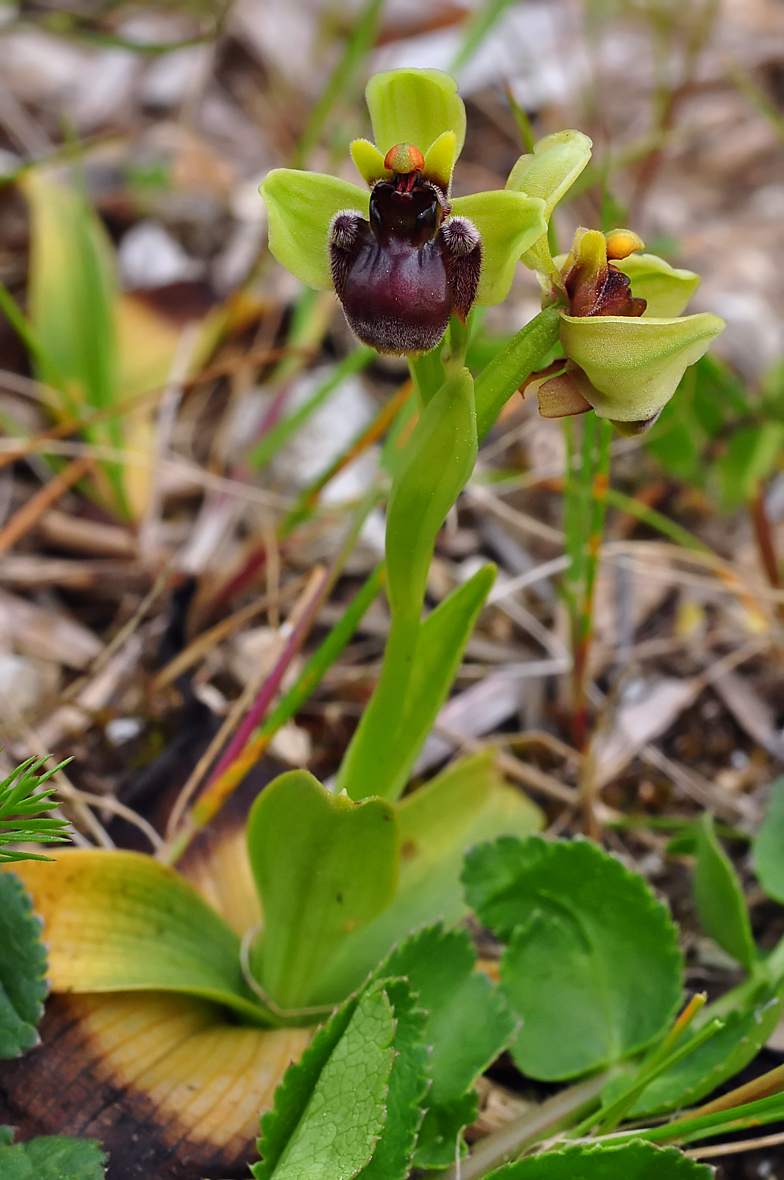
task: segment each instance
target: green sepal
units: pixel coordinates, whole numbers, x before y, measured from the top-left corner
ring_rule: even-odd
[[[513,1008],[525,1020],[511,1051],[523,1073],[546,1080],[563,1080],[619,1061],[647,1045],[668,1026],[680,1002],[682,991],[682,957],[677,945],[677,929],[642,877],[627,870],[620,862],[587,841],[548,841],[536,835],[524,841],[506,837],[469,851],[463,876],[467,898],[482,923],[509,945],[501,960],[501,980]]]
[[[325,174],[289,169],[275,169],[269,173],[260,188],[268,213],[269,248],[274,257],[297,278],[310,287],[326,290],[333,289],[328,250],[329,225],[336,213],[346,210],[355,211],[365,218],[369,216],[369,193],[353,184]]]
[[[396,69],[375,74],[368,82],[365,93],[372,124],[375,143],[383,156],[393,147],[401,143],[411,143],[425,155],[430,147],[447,130],[455,133],[454,159],[459,155],[465,138],[466,120],[464,105],[457,92],[457,83],[451,76],[438,70],[426,69]]]
[[[517,263],[522,255],[547,229],[542,199],[506,190],[493,190],[455,199],[451,202],[453,215],[464,216],[474,223],[482,238],[482,268],[475,302],[480,305],[491,305],[503,301],[509,292]]]
[[[630,277],[633,296],[645,298],[648,305],[642,318],[669,318],[681,316],[685,308],[701,282],[700,276],[688,270],[675,268],[655,254],[635,253],[624,259],[613,261],[612,265]]]
[[[747,908],[740,882],[732,864],[716,838],[713,816],[705,812],[697,823],[697,858],[693,881],[693,889],[700,922],[705,933],[750,973],[758,959]]]
[[[780,777],[772,784],[763,823],[756,835],[753,844],[753,856],[755,871],[762,887],[769,896],[784,905],[784,777]]]
[[[0,986],[0,1059],[16,1057],[38,1044],[37,1024],[43,1014],[43,1002],[48,991],[45,979],[46,951],[40,940],[42,922],[33,913],[32,903],[19,878],[13,872],[0,872]]]
[[[349,149],[355,165],[365,181],[371,186],[380,179],[391,179],[393,173],[384,166],[384,157],[375,145],[363,138],[352,141]]]
[[[327,964],[351,933],[362,928],[390,904],[397,886],[399,855],[397,822],[393,806],[378,797],[357,804],[344,794],[332,795],[307,771],[295,770],[280,776],[259,795],[251,810],[247,830],[249,856],[264,915],[264,928],[251,957],[252,970],[266,992],[284,1009],[308,1005]]]
[[[638,422],[654,417],[672,397],[687,367],[704,355],[713,339],[723,331],[726,322],[711,313],[701,313],[679,319],[636,318],[613,316],[576,317],[562,315],[560,337],[564,351],[586,374],[593,388],[591,403],[598,416],[624,422]]]

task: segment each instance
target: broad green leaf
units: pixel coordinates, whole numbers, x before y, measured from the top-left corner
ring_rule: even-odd
[[[367,219],[369,212],[369,193],[353,184],[324,174],[288,169],[275,169],[269,173],[260,188],[268,213],[269,248],[274,257],[296,277],[310,287],[326,290],[333,289],[328,250],[329,225],[336,213],[346,210],[355,210]]]
[[[772,784],[763,823],[753,841],[753,856],[755,872],[765,892],[773,899],[784,904],[784,777],[780,777]]]
[[[310,1004],[325,968],[352,932],[362,929],[392,901],[397,883],[399,858],[398,829],[394,807],[377,797],[358,804],[343,794],[333,795],[305,771],[292,771],[280,776],[259,795],[250,812],[247,834],[249,856],[264,915],[264,928],[252,956],[252,969],[267,993],[283,1008],[297,1008]]]
[[[487,1180],[713,1180],[713,1169],[689,1158],[674,1148],[658,1148],[651,1144],[639,1140],[617,1145],[606,1143],[570,1146],[561,1150],[545,1152],[516,1162],[490,1173]]]
[[[24,862],[15,868],[33,897],[35,912],[42,917],[49,960],[48,977],[53,991],[83,993],[150,990],[179,992],[215,1001],[255,1024],[269,1023],[268,1014],[258,1005],[244,981],[241,968],[239,938],[177,872],[146,855],[124,851],[86,851],[69,849],[58,853],[53,863]]]
[[[46,950],[40,941],[41,921],[32,914],[32,904],[19,879],[13,872],[0,872],[0,1059],[17,1057],[38,1043],[36,1027],[43,1014],[43,1001],[47,994],[46,973]]]
[[[554,346],[559,344],[559,333],[561,322],[561,310],[554,306],[542,311],[516,334],[479,373],[475,382],[475,398],[478,439],[482,440],[495,423],[505,404],[517,391],[530,374],[542,365],[546,356]]]
[[[396,1025],[392,1046],[395,1052],[385,1104],[386,1116],[382,1132],[373,1150],[372,1158],[359,1174],[362,1180],[404,1180],[410,1171],[411,1161],[422,1119],[422,1107],[428,1088],[428,1038],[425,1032],[427,1017],[419,999],[404,979],[386,979],[383,985],[393,1009]]]
[[[725,453],[716,460],[715,468],[720,488],[722,505],[725,511],[730,511],[750,501],[757,493],[760,482],[766,481],[780,467],[784,448],[784,423],[777,421],[765,421],[758,424],[746,426],[734,430],[729,439]]]
[[[64,1136],[45,1136],[14,1145],[4,1145],[0,1136],[0,1180],[103,1180],[105,1175],[104,1166],[107,1160],[97,1140],[72,1138]],[[6,1128],[0,1128],[0,1133]]]
[[[709,312],[676,319],[634,318],[614,316],[577,317],[562,315],[561,342],[566,353],[586,374],[593,387],[591,403],[598,416],[621,422],[643,421],[656,415],[673,395],[686,369],[706,352],[712,340],[724,330],[725,322]]]
[[[751,1062],[770,1037],[784,1012],[784,983],[775,988],[764,982],[754,990],[742,1008],[720,1014],[727,1023],[715,1035],[671,1069],[651,1082],[629,1112],[629,1117],[639,1117],[662,1113],[694,1104],[742,1070]],[[688,1033],[689,1038],[714,1015],[714,1004],[703,1010],[698,1027]]]
[[[701,282],[700,276],[688,270],[674,268],[664,260],[655,255],[634,253],[624,259],[613,261],[613,266],[620,270],[631,279],[633,296],[647,299],[648,305],[644,313],[645,318],[667,318],[680,316]]]
[[[276,1093],[274,1109],[262,1117],[258,1150],[263,1160],[250,1168],[257,1180],[340,1180],[360,1173],[367,1180],[401,1180],[407,1172],[420,1117],[420,1104],[426,1089],[427,1050],[422,1035],[425,1017],[405,981],[384,979],[369,983],[360,995],[348,999],[317,1032],[299,1062],[290,1066]]]
[[[547,230],[543,200],[507,190],[492,190],[454,199],[452,203],[452,214],[466,217],[475,224],[482,238],[482,264],[478,289],[475,302],[479,305],[492,305],[503,301],[509,292],[517,263],[522,255]]]
[[[417,996],[418,1003],[428,1013],[424,1036],[431,1049],[429,1064],[430,1088],[427,1094],[423,1141],[417,1147],[416,1166],[445,1167],[454,1161],[456,1137],[474,1114],[475,1096],[471,1089],[476,1079],[508,1045],[515,1031],[516,1023],[500,990],[483,974],[476,971],[476,953],[469,932],[463,929],[448,931],[439,923],[413,935],[391,954],[378,970],[379,976],[400,975],[407,979]]]
[[[620,862],[586,841],[552,842],[531,835],[526,841],[505,837],[469,852],[463,877],[467,899],[482,922],[509,944],[501,961],[501,978],[512,1006],[524,1022],[511,1051],[519,1067],[530,1076],[550,1080],[563,1080],[618,1061],[649,1044],[668,1024],[679,1004],[682,990],[682,958],[677,946],[677,931],[665,908],[656,900],[643,878],[626,870]]]
[[[449,926],[467,913],[459,880],[465,851],[473,844],[505,833],[523,836],[543,826],[542,812],[521,792],[504,784],[495,768],[493,751],[485,751],[462,759],[396,804],[400,835],[401,860],[398,890],[391,904],[363,930],[349,936],[325,976],[315,1002],[320,1003],[338,1000],[358,985],[389,952],[391,947],[414,931],[441,918]]]
[[[465,137],[466,119],[464,105],[457,92],[457,84],[451,76],[438,70],[397,69],[377,73],[369,80],[365,92],[376,145],[384,157],[392,147],[402,143],[412,144],[424,154],[444,132],[451,131],[455,134],[455,159],[460,154]]]
[[[495,577],[495,566],[489,565],[479,570],[469,581],[455,590],[427,616],[420,627],[399,737],[384,756],[384,779],[380,777],[377,759],[367,765],[360,779],[360,770],[355,765],[356,784],[341,777],[341,782],[354,798],[377,794],[396,799],[402,794],[414,765],[453,683],[466,646]]]
[[[757,954],[743,891],[732,864],[716,838],[713,816],[705,812],[697,825],[697,859],[693,881],[693,888],[700,922],[705,932],[748,971],[752,971],[757,958]]]
[[[252,1168],[257,1180],[350,1180],[368,1163],[385,1121],[385,1103],[395,1051],[393,1044],[396,1027],[393,1009],[382,983],[364,992],[356,1002],[347,1025],[307,1090],[301,1085],[306,1073],[299,1072],[299,1088],[290,1087],[288,1097],[304,1107],[276,1160],[267,1144],[269,1129],[281,1139],[279,1126],[274,1122],[279,1110],[263,1119],[259,1150],[264,1162]],[[302,1071],[313,1044],[296,1069]],[[292,1111],[284,1107],[281,1112],[291,1120]]]

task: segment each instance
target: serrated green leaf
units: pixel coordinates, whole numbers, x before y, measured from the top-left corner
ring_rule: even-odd
[[[326,967],[353,931],[362,929],[390,903],[397,885],[399,854],[397,822],[393,805],[377,797],[358,804],[343,794],[334,796],[306,771],[292,771],[280,776],[259,795],[250,812],[247,830],[249,856],[264,915],[264,930],[252,954],[251,967],[265,990],[282,1008],[297,1008],[310,1004]]]
[[[263,1163],[252,1168],[257,1180],[274,1176],[275,1180],[349,1180],[367,1164],[384,1125],[387,1090],[395,1052],[393,1041],[396,1026],[392,1005],[381,983],[367,989],[358,999],[344,1031],[323,1063],[308,1094],[298,1093],[299,1099],[306,1098],[306,1104],[276,1162],[272,1162],[263,1136],[258,1147],[265,1157]]]
[[[0,1180],[103,1180],[105,1174],[104,1167],[108,1158],[101,1150],[97,1140],[77,1139],[64,1136],[46,1136],[11,1146],[3,1146],[0,1138]]]
[[[629,1112],[629,1117],[639,1117],[663,1113],[694,1104],[739,1072],[754,1058],[767,1041],[778,1023],[784,1010],[784,982],[775,988],[763,983],[752,992],[743,1008],[721,1014],[726,1023],[717,1033],[674,1067],[654,1080],[645,1090]],[[687,1035],[689,1039],[713,1017],[715,1005],[709,1005],[702,1013],[696,1028]]]
[[[387,979],[383,986],[393,1008],[396,1026],[392,1044],[395,1053],[386,1100],[386,1116],[382,1132],[374,1148],[372,1158],[359,1174],[362,1180],[403,1180],[410,1170],[411,1160],[422,1118],[422,1103],[428,1088],[428,1048],[425,1037],[427,1015],[408,983],[402,979]]]
[[[762,887],[771,898],[784,904],[784,775],[772,783],[763,823],[755,837],[752,846],[755,871]]]
[[[146,855],[128,851],[67,849],[59,852],[52,863],[23,862],[14,868],[34,897],[36,912],[43,918],[49,959],[48,976],[53,990],[66,992],[171,991],[202,997],[224,1005],[252,1023],[263,1025],[272,1023],[243,980],[238,936],[177,872]]]
[[[682,958],[677,946],[677,931],[664,906],[656,900],[643,878],[626,870],[620,862],[586,841],[550,842],[533,835],[524,841],[505,837],[469,852],[463,876],[467,898],[482,922],[509,944],[501,963],[501,979],[512,1006],[524,1022],[511,1051],[519,1067],[532,1077],[560,1081],[620,1060],[651,1042],[668,1024],[678,1007],[682,991]]]
[[[693,881],[694,894],[700,921],[705,932],[721,947],[748,971],[752,970],[757,958],[747,907],[741,886],[731,862],[719,844],[715,834],[713,816],[705,812],[697,824],[697,859]]]
[[[675,1148],[658,1148],[648,1143],[638,1140],[615,1146],[603,1143],[569,1146],[562,1150],[542,1153],[516,1162],[490,1173],[487,1180],[622,1180],[712,1180],[713,1172],[711,1168],[688,1158]]]
[[[43,1013],[43,1001],[47,993],[46,973],[46,951],[40,940],[41,922],[32,912],[32,903],[15,873],[0,872],[0,1058],[14,1058],[36,1045],[38,1038],[36,1027]]]
[[[464,1128],[474,1122],[478,1113],[479,1099],[477,1092],[473,1088],[453,1103],[429,1107],[426,1111],[419,1134],[412,1163],[416,1168],[439,1169],[448,1167],[454,1163],[457,1139]],[[461,1144],[461,1155],[465,1144]]]
[[[543,815],[523,793],[506,785],[495,768],[493,751],[483,751],[460,760],[395,805],[400,829],[401,862],[398,890],[391,904],[365,928],[350,935],[325,976],[314,1003],[338,1000],[357,987],[393,947],[413,931],[440,918],[449,926],[467,913],[460,882],[464,852],[470,845],[504,833],[523,836],[543,826]]]
[[[503,995],[485,975],[476,971],[476,953],[468,931],[463,929],[446,931],[442,922],[411,935],[379,968],[379,975],[398,975],[406,977],[418,997],[418,1002],[428,1013],[424,1039],[431,1048],[429,1067],[431,1086],[427,1096],[424,1135],[420,1134],[415,1160],[416,1166],[443,1167],[454,1161],[456,1137],[475,1112],[476,1102],[472,1087],[476,1079],[508,1045],[515,1031],[516,1022]]]

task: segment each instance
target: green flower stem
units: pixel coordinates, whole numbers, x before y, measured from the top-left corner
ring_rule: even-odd
[[[543,358],[558,341],[562,309],[557,305],[545,309],[519,331],[476,378],[475,389],[477,424],[477,433],[480,441],[493,426],[504,405],[531,373],[539,367]]]
[[[338,775],[337,790],[344,790],[356,800],[372,794],[395,798],[405,785],[397,782],[396,736],[403,719],[416,653],[428,574],[436,537],[448,512],[472,473],[477,451],[473,380],[464,368],[450,375],[424,408],[399,463],[389,498],[386,535],[387,589],[391,615],[390,631],[377,687],[344,758]]]
[[[444,382],[446,375],[444,365],[441,359],[441,353],[442,345],[440,344],[428,353],[408,357],[408,364],[411,377],[418,399],[420,409],[424,409]]]

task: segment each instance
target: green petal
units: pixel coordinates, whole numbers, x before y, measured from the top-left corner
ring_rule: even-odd
[[[679,319],[601,316],[580,318],[562,315],[560,338],[565,352],[588,376],[595,394],[590,400],[598,416],[622,422],[643,421],[658,413],[674,393],[686,369],[706,352],[711,342],[726,326],[723,320],[708,312]]]
[[[371,185],[380,179],[391,179],[392,171],[384,167],[384,157],[375,145],[366,139],[360,138],[352,142],[350,146],[350,152],[358,170],[368,184]]]
[[[476,304],[485,305],[500,303],[506,296],[510,288],[516,264],[520,257],[546,230],[543,200],[504,190],[495,190],[455,199],[452,203],[453,214],[467,217],[475,224],[482,238],[483,248],[482,268],[476,300]]]
[[[626,258],[612,263],[631,279],[633,296],[647,299],[648,306],[644,314],[646,318],[664,318],[680,316],[700,283],[700,276],[688,270],[674,268],[668,263],[654,254],[633,254]]]
[[[457,154],[456,147],[456,137],[454,131],[445,131],[431,145],[425,154],[424,176],[436,181],[447,192],[449,187],[452,171]]]
[[[571,186],[590,161],[592,142],[589,137],[576,130],[566,130],[546,137],[536,143],[533,154],[520,156],[506,183],[506,189],[525,193],[529,196],[540,197],[545,201],[545,215],[548,220],[554,207]]]
[[[269,248],[273,256],[295,276],[308,286],[319,289],[332,289],[328,249],[329,225],[334,215],[343,210],[357,210],[367,219],[369,210],[369,194],[359,187],[329,175],[288,169],[277,169],[270,172],[260,188],[268,213]]]
[[[366,88],[366,99],[371,119],[375,142],[383,156],[397,143],[411,143],[424,154],[445,131],[453,131],[456,138],[455,159],[462,149],[465,135],[466,119],[464,105],[457,92],[457,83],[451,76],[438,70],[397,69],[374,74]]]

